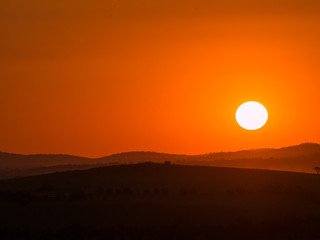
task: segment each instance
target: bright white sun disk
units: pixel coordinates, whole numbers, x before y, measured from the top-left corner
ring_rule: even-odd
[[[268,119],[268,113],[265,107],[261,104],[257,102],[253,101],[248,101],[250,102],[246,102],[239,106],[239,107],[236,112],[236,120],[241,127],[248,130],[256,130],[264,126]]]

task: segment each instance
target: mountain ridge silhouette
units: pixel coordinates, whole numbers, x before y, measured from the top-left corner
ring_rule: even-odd
[[[168,161],[176,164],[189,165],[217,166],[224,167],[252,168],[276,170],[293,171],[312,172],[314,167],[320,165],[320,144],[314,143],[302,143],[302,144],[279,148],[266,148],[246,150],[231,152],[219,152],[196,155],[173,154],[148,151],[135,151],[119,153],[97,158],[92,158],[63,154],[19,154],[0,152],[0,169],[22,169],[49,168],[53,171],[55,166],[68,166],[65,168],[69,170],[74,166],[75,171],[79,166],[96,167],[96,165],[107,165],[130,164],[149,162],[161,163]],[[60,167],[59,171],[64,169]]]

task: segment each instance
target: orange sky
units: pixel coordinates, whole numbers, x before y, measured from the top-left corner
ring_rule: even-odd
[[[0,103],[1,110],[0,127],[0,150],[19,153],[65,153],[95,157],[123,151],[140,150],[190,154],[267,147],[278,147],[305,142],[320,142],[320,93],[320,2],[316,0],[261,1],[251,0],[156,0],[152,1],[140,0],[87,1],[83,0],[1,0],[0,5]],[[265,105],[269,113],[269,121],[261,130],[247,131],[238,126],[235,120],[235,111],[240,104],[251,100],[258,101]]]

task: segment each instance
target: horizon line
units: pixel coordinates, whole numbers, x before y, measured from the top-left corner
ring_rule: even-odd
[[[2,151],[0,151],[0,153],[25,156],[55,156],[53,155],[60,156],[70,156],[82,158],[93,159],[99,159],[121,154],[132,153],[150,153],[161,154],[183,156],[201,156],[213,154],[230,153],[235,153],[245,151],[266,150],[277,150],[304,145],[319,145],[320,147],[320,143],[312,142],[301,142],[303,143],[292,145],[288,145],[283,147],[273,148],[271,147],[246,149],[231,151],[222,151],[210,152],[198,154],[191,154],[175,153],[161,152],[146,150],[136,150],[120,152],[114,153],[100,157],[91,157],[83,156],[75,154],[52,153],[32,153],[28,154],[22,153],[17,153]]]

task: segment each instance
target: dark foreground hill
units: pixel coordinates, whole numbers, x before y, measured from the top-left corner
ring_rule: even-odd
[[[85,169],[94,168],[100,166],[104,166],[124,164],[134,164],[149,161],[157,163],[161,163],[168,161],[176,164],[229,167],[263,169],[303,172],[314,172],[313,168],[320,165],[320,144],[306,143],[300,145],[276,149],[265,149],[247,150],[235,152],[227,152],[213,153],[201,155],[184,155],[170,154],[151,152],[133,152],[121,153],[99,158],[89,158],[66,155],[38,154],[40,155],[25,155],[5,153],[0,153],[0,179],[50,173],[60,171]]]
[[[320,239],[319,227],[320,221],[320,175],[313,174],[260,170],[191,166],[184,166],[165,164],[143,163],[145,164],[111,166],[87,170],[66,172],[0,181],[0,239],[144,239],[309,239]]]

